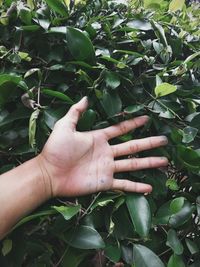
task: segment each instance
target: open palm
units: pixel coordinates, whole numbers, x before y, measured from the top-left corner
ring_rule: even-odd
[[[137,152],[167,144],[167,139],[163,136],[151,137],[143,139],[135,140],[120,144],[111,146],[108,142],[110,139],[126,133],[145,124],[148,120],[148,116],[142,116],[134,119],[128,120],[113,126],[99,130],[84,132],[80,132],[76,131],[76,127],[78,120],[87,107],[87,99],[83,98],[80,102],[72,106],[68,113],[60,120],[56,124],[52,133],[40,155],[40,162],[47,179],[49,180],[53,196],[74,196],[87,194],[111,189],[114,190],[121,190],[135,192],[149,192],[153,189],[147,184],[138,183],[123,179],[114,179],[114,173],[128,171],[165,166],[168,164],[168,159],[161,157],[133,158],[120,160],[116,159],[120,156],[133,154]]]

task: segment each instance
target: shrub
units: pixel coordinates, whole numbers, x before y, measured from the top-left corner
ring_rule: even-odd
[[[125,142],[132,139],[155,135],[165,135],[170,139],[167,147],[144,152],[133,156],[163,155],[169,158],[170,164],[167,169],[149,170],[118,174],[117,177],[150,183],[154,187],[152,194],[146,196],[116,192],[104,192],[75,199],[56,199],[46,203],[36,211],[21,220],[1,245],[0,266],[61,266],[65,267],[104,266],[125,266],[147,267],[200,266],[199,218],[200,214],[200,134],[200,70],[199,51],[200,47],[199,4],[185,4],[184,0],[160,1],[151,0],[131,1],[127,4],[122,1],[71,1],[17,1],[6,0],[1,2],[0,33],[1,38],[0,58],[0,164],[2,173],[31,158],[41,150],[56,121],[66,113],[70,106],[86,94],[89,98],[89,108],[82,116],[78,125],[78,130],[83,131],[105,127],[123,120],[145,114],[150,115],[150,121],[145,127],[115,139],[113,143]]]

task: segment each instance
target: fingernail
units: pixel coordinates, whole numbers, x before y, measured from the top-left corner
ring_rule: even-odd
[[[88,98],[89,97],[85,96],[78,102],[80,103],[84,103],[88,102]]]
[[[143,116],[142,116],[146,122],[148,122],[150,118],[149,116],[145,115]]]
[[[168,163],[168,159],[165,157],[160,157],[161,160],[166,162],[167,163]]]
[[[168,138],[166,136],[162,136],[161,138],[161,142],[163,145],[168,144]]]

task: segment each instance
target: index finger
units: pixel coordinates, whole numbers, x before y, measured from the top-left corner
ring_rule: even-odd
[[[107,140],[111,139],[115,137],[120,136],[129,132],[132,130],[133,130],[146,124],[149,119],[149,117],[145,115],[143,116],[137,117],[133,119],[127,120],[115,125],[106,128],[102,130],[106,136]]]

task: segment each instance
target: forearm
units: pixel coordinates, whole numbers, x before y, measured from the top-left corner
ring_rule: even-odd
[[[30,212],[38,206],[50,198],[51,194],[51,190],[50,185],[45,177],[45,175],[40,167],[39,156],[33,159],[28,161],[14,169],[0,176],[0,203],[1,207],[0,212],[0,239],[2,239],[5,235],[18,220]]]

